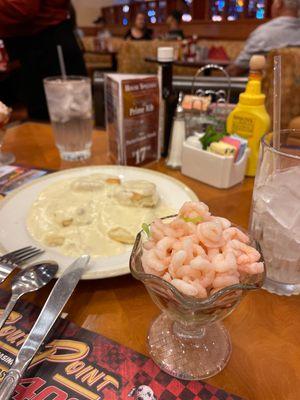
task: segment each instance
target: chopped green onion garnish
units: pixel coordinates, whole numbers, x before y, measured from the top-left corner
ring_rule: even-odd
[[[143,223],[142,226],[143,231],[146,233],[148,238],[150,237],[150,232],[149,225],[145,223]]]
[[[186,222],[191,222],[195,224],[199,223],[203,221],[203,218],[200,216],[194,218],[184,217],[180,217]]]

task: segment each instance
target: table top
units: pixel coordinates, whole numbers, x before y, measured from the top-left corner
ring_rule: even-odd
[[[248,399],[261,400],[300,400],[300,349],[298,336],[300,329],[300,296],[282,297],[261,290],[248,294],[237,308],[224,322],[231,336],[233,349],[231,359],[223,371],[207,382]],[[147,354],[146,337],[151,320],[158,315],[159,311],[150,298],[143,285],[129,275],[117,278],[80,282],[66,308],[70,320],[83,327],[106,336],[137,351]],[[27,123],[10,129],[5,138],[3,151],[12,151],[16,156],[17,163],[38,168],[60,169],[69,168],[74,165],[60,161],[58,153],[55,147],[50,125],[33,123]],[[148,167],[154,170],[160,171],[185,183],[205,202],[209,205],[213,213],[230,219],[235,223],[247,228],[254,179],[248,178],[241,184],[231,189],[221,190],[213,188],[184,176],[178,171],[167,169],[163,160]],[[107,136],[105,132],[94,130],[92,159],[79,165],[102,165],[110,163],[107,153]],[[39,305],[45,300],[49,287],[40,293],[26,297]]]
[[[196,61],[190,62],[192,61],[176,60],[172,63],[177,66],[188,67],[194,67],[199,68],[208,64],[215,64],[219,66],[226,67],[232,62],[229,60],[208,59],[207,59],[205,60]],[[146,57],[145,60],[147,62],[158,62],[156,57]]]

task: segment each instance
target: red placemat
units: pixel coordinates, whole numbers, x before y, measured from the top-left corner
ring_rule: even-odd
[[[189,382],[176,379],[163,372],[147,357],[102,336],[81,328],[66,320],[60,319],[52,330],[45,344],[28,369],[26,374],[17,387],[13,399],[18,400],[74,400],[79,399],[102,400],[130,399],[149,400],[241,400],[238,396],[226,392],[201,381],[195,381]],[[39,309],[31,304],[19,301],[9,320],[0,331],[0,380],[12,364],[15,357],[38,315]],[[0,290],[0,307],[4,308],[9,298],[9,293]]]

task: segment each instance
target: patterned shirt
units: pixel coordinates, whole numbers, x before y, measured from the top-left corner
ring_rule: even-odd
[[[247,70],[251,56],[255,54],[264,54],[273,49],[295,46],[300,46],[300,18],[283,16],[285,17],[278,17],[260,26],[252,32],[247,40],[244,48],[234,62],[234,64]]]

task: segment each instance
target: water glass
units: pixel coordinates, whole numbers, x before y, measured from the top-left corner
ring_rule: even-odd
[[[266,265],[267,275],[264,287],[268,291],[281,295],[300,294],[300,288],[300,130],[283,130],[280,134],[280,147],[278,151],[273,148],[273,133],[266,134],[262,139],[260,153],[259,164],[255,180],[250,228],[252,236],[259,242]]]
[[[89,158],[91,154],[92,136],[93,121],[92,118],[92,106],[91,83],[89,78],[77,76],[68,76],[65,80],[60,77],[51,77],[44,79],[44,86],[50,117],[55,138],[56,145],[59,150],[61,159],[71,161],[84,160]]]

